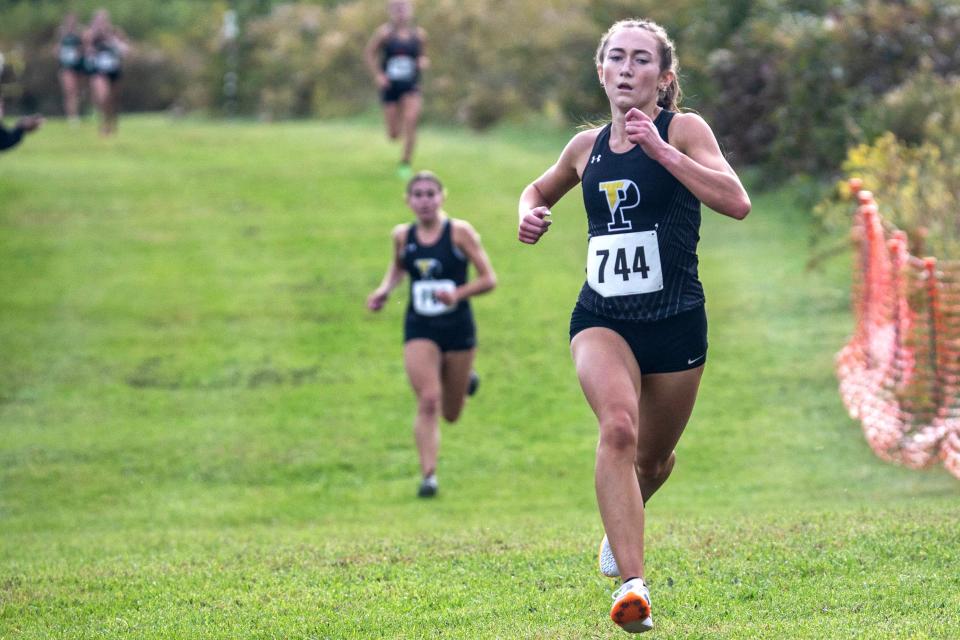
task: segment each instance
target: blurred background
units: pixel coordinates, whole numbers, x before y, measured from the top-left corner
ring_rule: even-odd
[[[677,41],[687,108],[698,110],[710,122],[734,164],[759,166],[771,177],[799,174],[825,175],[838,170],[851,146],[872,142],[888,130],[910,145],[960,133],[956,123],[960,94],[960,7],[955,0],[736,0],[677,0],[670,2],[611,0],[439,0],[418,3],[415,20],[428,31],[432,67],[424,79],[425,114],[428,121],[464,124],[479,131],[505,121],[545,118],[558,124],[581,123],[607,111],[590,63],[600,32],[623,15],[645,16],[660,22]],[[362,47],[386,14],[382,0],[322,0],[290,2],[275,0],[196,1],[98,0],[5,0],[0,7],[0,46],[18,82],[6,88],[8,112],[61,113],[56,70],[56,29],[66,12],[75,10],[84,24],[96,8],[105,7],[135,45],[126,61],[121,110],[235,115],[269,120],[350,115],[373,107],[375,94],[362,60]]]

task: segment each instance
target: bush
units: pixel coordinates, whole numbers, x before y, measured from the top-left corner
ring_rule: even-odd
[[[922,64],[924,70],[914,75],[901,85],[890,90],[877,103],[866,110],[862,121],[866,140],[872,140],[887,132],[893,133],[899,140],[912,145],[921,144],[925,139],[938,135],[938,123],[950,122],[960,114],[960,76],[942,77],[933,72],[929,60]]]
[[[939,146],[928,141],[916,146],[907,145],[890,133],[883,134],[872,144],[860,145],[850,150],[843,165],[846,176],[861,178],[864,188],[873,192],[882,216],[889,222],[908,233],[912,253],[919,256],[934,255],[943,259],[960,259],[960,171],[960,148],[956,140],[960,133],[960,117],[955,116],[948,122],[939,122],[935,125],[950,138],[944,138],[945,146]],[[817,206],[815,213],[824,231],[830,235],[846,233],[854,207],[845,181],[838,184],[836,194]]]
[[[425,117],[483,129],[504,119],[563,118],[575,124],[608,113],[592,60],[599,36],[614,20],[643,15],[662,23],[677,43],[686,106],[701,112],[712,125],[726,154],[738,165],[760,164],[774,177],[805,173],[821,176],[836,172],[849,146],[873,140],[889,128],[909,144],[920,144],[926,124],[910,118],[911,108],[930,112],[933,96],[942,95],[944,79],[960,74],[960,7],[955,0],[736,0],[720,3],[709,0],[538,0],[436,0],[418,3],[416,20],[429,34],[427,53],[433,63],[423,76]],[[85,18],[95,6],[106,6],[135,43],[122,93],[125,109],[164,109],[172,105],[273,118],[347,115],[376,105],[377,93],[363,60],[362,50],[376,26],[387,19],[385,0],[215,0],[206,4],[188,0],[88,0],[21,1],[3,3],[0,12],[0,49],[22,62],[22,104],[59,114],[60,104],[52,49],[56,25],[67,6],[78,6]],[[224,13],[229,6],[240,14],[240,35],[232,55],[219,38]],[[235,67],[239,74],[237,97],[228,105],[224,91],[225,75]]]
[[[777,173],[811,172],[822,175],[836,169],[849,146],[868,139],[860,123],[865,111],[888,92],[914,76],[927,63],[930,72],[941,77],[960,73],[960,10],[952,0],[907,0],[900,2],[868,0],[846,3],[819,15],[802,11],[782,12],[770,11],[756,12],[732,38],[727,46],[708,55],[713,98],[704,108],[724,147],[740,162],[768,164]]]

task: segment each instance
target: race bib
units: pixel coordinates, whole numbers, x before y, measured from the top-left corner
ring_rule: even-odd
[[[444,280],[423,280],[415,281],[412,286],[413,306],[416,313],[426,316],[436,316],[452,311],[454,306],[447,305],[437,300],[436,295],[437,291],[447,291],[452,292],[457,288],[453,280],[446,279]]]
[[[65,45],[60,48],[59,60],[61,64],[65,66],[72,66],[78,63],[80,59],[80,52],[78,47],[74,46]]]
[[[399,55],[388,59],[386,67],[386,75],[391,81],[408,82],[413,81],[416,74],[416,62],[414,58],[409,56]]]
[[[101,72],[110,73],[117,71],[119,67],[119,56],[113,51],[102,50],[96,53],[95,61],[96,69]]]
[[[587,274],[588,286],[599,294],[604,297],[644,294],[663,290],[663,279],[656,230],[647,231],[622,234],[593,236],[588,243]]]

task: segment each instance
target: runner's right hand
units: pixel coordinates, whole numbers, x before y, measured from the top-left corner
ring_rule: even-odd
[[[549,217],[551,213],[548,207],[540,206],[532,209],[526,214],[522,218],[519,223],[518,236],[519,241],[528,244],[533,244],[537,243],[541,236],[547,232],[552,222]]]
[[[372,311],[379,311],[384,305],[388,297],[388,294],[380,291],[381,290],[376,290],[368,296],[366,303],[367,308]]]
[[[23,132],[28,133],[32,132],[39,128],[45,121],[43,117],[39,115],[32,115],[30,116],[26,116],[22,118],[17,122],[16,127],[22,130]]]

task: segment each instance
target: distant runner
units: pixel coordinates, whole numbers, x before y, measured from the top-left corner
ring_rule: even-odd
[[[380,92],[388,136],[392,141],[403,137],[403,150],[398,172],[401,178],[408,179],[412,173],[411,164],[422,101],[419,85],[421,73],[428,65],[429,61],[425,54],[427,35],[424,29],[413,24],[413,10],[411,0],[388,0],[389,22],[380,26],[375,32],[365,49],[365,60]]]
[[[440,440],[439,415],[452,424],[459,418],[467,396],[475,392],[479,381],[472,369],[477,345],[475,324],[468,298],[492,290],[496,284],[496,277],[478,234],[467,221],[451,218],[442,210],[445,194],[439,177],[425,170],[414,175],[407,185],[406,203],[416,216],[416,222],[397,225],[392,232],[391,262],[381,283],[367,298],[367,307],[374,312],[382,309],[391,291],[400,284],[405,274],[410,275],[410,294],[404,326],[404,363],[417,403],[414,433],[419,456],[422,478],[418,491],[419,497],[432,497],[438,492],[437,461]],[[468,268],[471,263],[476,270],[476,277],[468,280]]]

